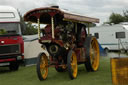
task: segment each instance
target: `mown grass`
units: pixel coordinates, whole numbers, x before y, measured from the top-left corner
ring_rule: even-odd
[[[112,84],[111,78],[110,63],[110,59],[106,57],[102,57],[100,61],[100,67],[98,71],[96,72],[87,72],[85,69],[84,65],[79,65],[78,70],[78,75],[77,79],[71,80],[70,79],[68,73],[68,72],[59,73],[53,68],[49,68],[49,72],[48,77],[47,79],[43,81],[39,81],[37,77],[36,70],[36,66],[23,67],[19,67],[21,68],[17,71],[13,72],[11,72],[7,69],[9,68],[0,68],[0,85],[112,85],[111,82]]]

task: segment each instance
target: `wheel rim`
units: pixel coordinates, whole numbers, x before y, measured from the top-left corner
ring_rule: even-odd
[[[40,71],[43,79],[46,79],[48,74],[48,60],[46,55],[42,55],[40,59]]]
[[[75,54],[76,53],[72,53],[71,60],[71,62],[72,74],[75,79],[77,75],[77,58]]]
[[[96,39],[97,38],[93,38],[91,43],[90,50],[90,60],[93,70],[96,71],[98,69],[99,65],[99,48],[98,43]]]

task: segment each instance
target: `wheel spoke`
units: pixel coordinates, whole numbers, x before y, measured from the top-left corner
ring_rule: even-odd
[[[96,42],[92,41],[91,46],[94,47],[95,43]]]
[[[45,69],[40,69],[42,74],[44,73]]]
[[[43,69],[44,67],[44,65],[40,65],[40,68]]]
[[[71,66],[74,66],[75,64],[76,63],[71,63]]]

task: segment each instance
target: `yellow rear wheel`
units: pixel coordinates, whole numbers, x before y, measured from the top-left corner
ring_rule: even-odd
[[[40,53],[37,59],[37,73],[39,80],[45,80],[47,78],[48,72],[48,58],[44,53]]]
[[[99,53],[99,46],[98,43],[95,37],[88,37],[88,39],[86,40],[87,42],[86,42],[86,50],[88,51],[86,52],[87,61],[85,63],[86,68],[88,71],[97,71],[99,67],[99,56],[100,56],[100,53]],[[88,41],[87,41],[88,40]]]
[[[69,74],[70,78],[73,79],[77,77],[77,70],[78,72],[77,63],[77,57],[74,51],[70,50],[67,57],[67,67]]]

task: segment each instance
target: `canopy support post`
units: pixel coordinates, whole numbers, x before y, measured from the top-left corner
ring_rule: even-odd
[[[55,38],[54,33],[54,19],[52,15],[51,19],[52,29],[52,38],[54,39]]]
[[[77,23],[75,21],[75,33],[77,33]]]
[[[38,25],[38,39],[40,39],[40,21],[39,17],[37,21]]]
[[[88,36],[90,36],[90,23],[88,23]]]

